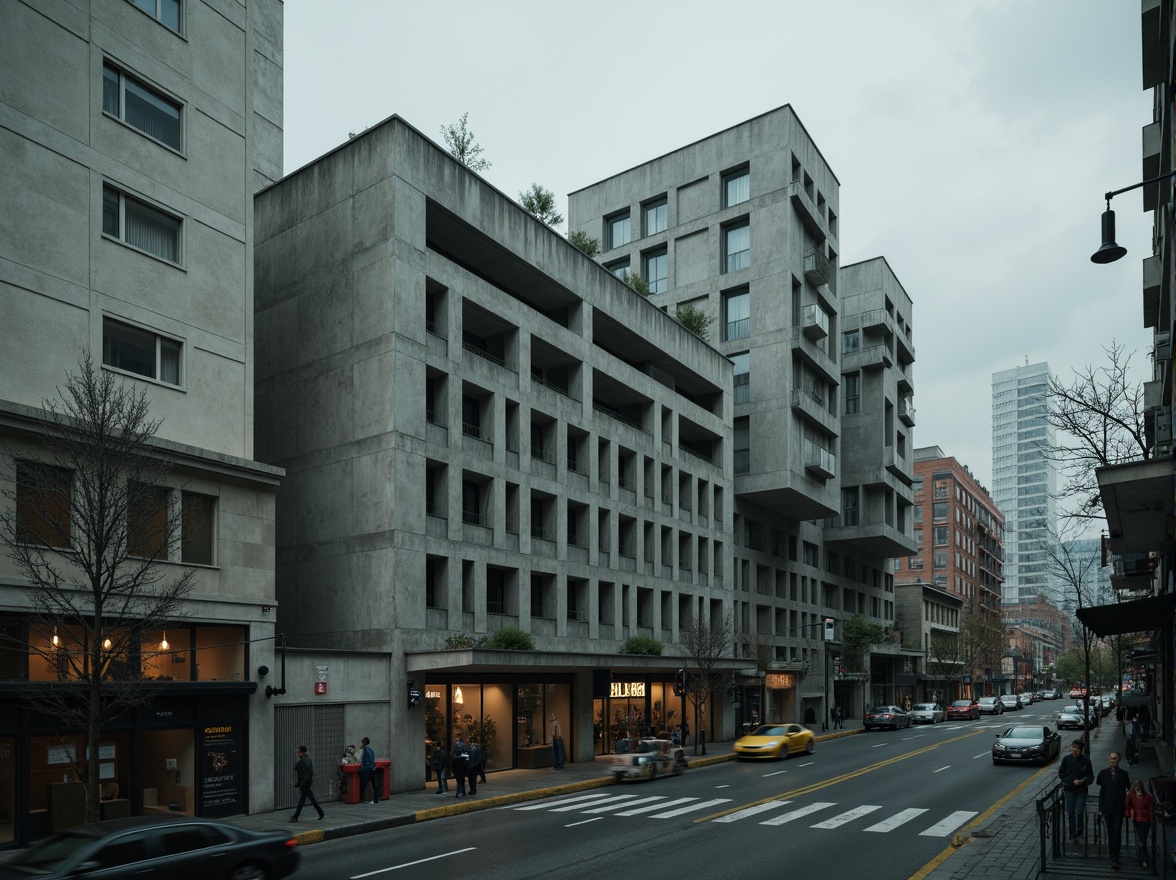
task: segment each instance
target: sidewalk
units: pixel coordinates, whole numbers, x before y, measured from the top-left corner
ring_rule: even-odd
[[[954,844],[909,880],[975,880],[979,878],[999,878],[1003,880],[1033,880],[1039,876],[1040,858],[1039,826],[1035,800],[1057,783],[1058,758],[1040,770],[1010,795],[961,830]],[[1091,880],[1095,878],[1123,877],[1141,880],[1160,875],[1141,869],[1135,859],[1134,835],[1124,832],[1120,871],[1111,871],[1108,855],[1084,857],[1072,854],[1050,862],[1045,876],[1052,880]],[[1091,735],[1091,759],[1096,773],[1109,766],[1108,755],[1113,751],[1124,754],[1124,726],[1111,713]],[[1141,779],[1146,784],[1150,778],[1162,774],[1156,740],[1143,743],[1139,762],[1126,768],[1132,780]],[[1077,732],[1063,731],[1062,754],[1066,753],[1069,743],[1081,735]],[[1096,785],[1088,796],[1087,813],[1097,811],[1097,789]],[[1163,850],[1158,847],[1156,860],[1162,864]]]

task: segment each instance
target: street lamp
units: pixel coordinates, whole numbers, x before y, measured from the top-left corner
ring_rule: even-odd
[[[1107,264],[1120,259],[1127,254],[1127,249],[1115,242],[1115,213],[1110,207],[1110,201],[1114,196],[1151,184],[1170,179],[1176,175],[1176,170],[1168,173],[1118,190],[1107,192],[1105,196],[1107,208],[1102,215],[1101,221],[1102,231],[1102,244],[1091,257],[1091,261],[1098,264]]]

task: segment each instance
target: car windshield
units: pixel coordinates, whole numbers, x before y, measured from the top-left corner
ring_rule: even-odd
[[[764,725],[754,730],[753,735],[760,736],[774,736],[783,735],[787,733],[786,727],[776,725]]]
[[[927,703],[918,704],[913,707],[913,711],[934,711],[936,708],[935,704]]]
[[[1011,728],[1004,734],[1004,738],[1040,740],[1042,737],[1042,728],[1038,727],[1033,727],[1029,728]]]
[[[47,871],[58,867],[75,856],[78,852],[93,845],[94,839],[91,835],[66,834],[58,834],[37,842],[5,864],[10,868],[31,869]],[[25,873],[36,873],[26,869]]]
[[[983,697],[978,701],[983,704],[990,704],[996,701],[997,697]]]
[[[633,751],[636,753],[650,753],[658,751],[656,744],[647,742],[639,742]]]
[[[886,706],[879,706],[871,709],[870,712],[872,714],[889,714],[894,711],[894,707]]]
[[[962,708],[967,708],[971,706],[971,701],[967,700],[958,700],[953,703],[953,707]]]

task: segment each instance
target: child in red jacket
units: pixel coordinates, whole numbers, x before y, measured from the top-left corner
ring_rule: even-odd
[[[1133,821],[1136,833],[1137,847],[1137,855],[1143,869],[1148,867],[1148,842],[1151,829],[1155,803],[1154,797],[1144,790],[1141,780],[1136,780],[1133,784],[1125,799],[1125,816]]]

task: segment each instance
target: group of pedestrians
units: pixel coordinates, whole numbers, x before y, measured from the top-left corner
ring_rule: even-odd
[[[448,795],[448,779],[452,777],[455,781],[456,788],[455,797],[460,798],[468,795],[476,795],[478,782],[486,783],[485,773],[487,758],[484,748],[475,738],[466,744],[462,734],[458,732],[451,755],[447,754],[444,741],[435,742],[431,758],[431,767],[437,779],[438,785],[436,795]]]
[[[360,779],[360,800],[366,802],[369,783],[372,790],[372,804],[378,804],[380,789],[376,769],[375,752],[368,737],[361,739],[362,749],[358,755],[354,745],[348,745],[340,762],[342,766],[358,763]],[[298,803],[289,821],[297,823],[301,812],[307,802],[317,810],[319,820],[323,819],[325,814],[313,791],[314,777],[313,762],[309,756],[307,747],[301,744],[297,749],[298,757],[295,766],[295,785],[300,791]]]
[[[1122,830],[1125,819],[1131,819],[1135,830],[1138,860],[1143,868],[1147,868],[1148,846],[1155,804],[1154,797],[1146,791],[1140,779],[1132,783],[1126,770],[1120,767],[1121,756],[1117,751],[1109,754],[1109,766],[1103,769],[1095,776],[1092,763],[1084,753],[1083,740],[1075,740],[1071,745],[1071,752],[1060,761],[1058,773],[1062,783],[1069,838],[1076,845],[1084,835],[1084,813],[1090,784],[1098,785],[1098,810],[1106,825],[1108,846],[1112,870],[1119,870]]]

